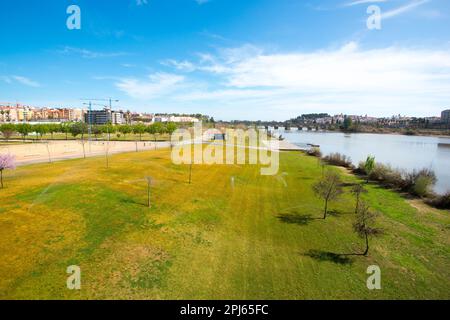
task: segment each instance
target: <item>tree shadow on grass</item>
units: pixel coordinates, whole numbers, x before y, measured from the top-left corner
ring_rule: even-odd
[[[310,223],[311,221],[316,220],[322,220],[322,219],[314,217],[310,215],[303,215],[287,213],[285,214],[279,214],[277,217],[280,221],[286,223],[291,224],[306,225]]]
[[[349,257],[351,256],[355,256],[358,254],[341,254],[330,252],[318,250],[310,250],[302,255],[307,256],[315,260],[323,262],[324,261],[332,262],[337,264],[348,265],[353,263],[353,260]]]
[[[339,210],[333,209],[334,210],[329,210],[327,214],[330,216],[337,217],[345,215],[355,215],[355,213],[353,212],[344,212]]]
[[[141,201],[137,201],[131,198],[124,198],[126,197],[118,199],[120,200],[119,201],[119,202],[124,204],[127,205],[127,204],[130,205],[147,206],[146,207],[149,205],[145,202]]]

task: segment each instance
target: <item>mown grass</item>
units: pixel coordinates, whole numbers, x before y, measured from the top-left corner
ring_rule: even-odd
[[[312,193],[311,186],[323,173],[316,159],[294,152],[282,153],[279,176],[261,176],[259,166],[194,166],[192,184],[188,183],[189,167],[172,165],[168,149],[148,152],[113,155],[108,170],[102,157],[28,166],[5,172],[6,189],[0,190],[0,298],[13,299],[354,299],[450,299],[450,279],[449,212],[422,207],[419,211],[398,194],[372,185],[364,196],[371,206],[380,212],[379,224],[384,230],[384,236],[371,241],[370,257],[341,256],[342,253],[360,253],[365,245],[352,231],[354,199],[348,194],[331,206],[333,213],[326,221],[320,220],[322,204]],[[82,290],[72,292],[66,288],[66,267],[75,264],[82,269]],[[382,290],[372,292],[366,288],[367,266],[379,265],[382,271]],[[152,209],[146,207],[146,176],[153,176]],[[352,183],[358,179],[343,172],[345,182]],[[235,177],[234,188],[231,184],[231,177]]]

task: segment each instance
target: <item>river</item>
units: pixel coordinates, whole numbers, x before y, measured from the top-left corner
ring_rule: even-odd
[[[414,136],[410,136],[390,134],[369,134],[361,133],[347,134],[339,132],[284,131],[279,129],[278,133],[282,135],[290,142],[303,147],[309,144],[320,145],[321,152],[325,155],[334,152],[338,152],[351,157],[353,163],[357,166],[360,161],[364,161],[369,154],[375,156],[377,162],[388,164],[395,168],[409,170],[427,168],[431,168],[436,174],[438,179],[434,191],[441,194],[450,190],[450,137]]]

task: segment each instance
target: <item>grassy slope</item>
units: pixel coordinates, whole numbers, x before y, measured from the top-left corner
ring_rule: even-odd
[[[80,298],[211,299],[234,298],[238,299],[393,298],[450,298],[449,212],[429,209],[418,211],[395,193],[372,186],[365,198],[380,212],[379,225],[385,229],[385,236],[373,240],[370,257],[337,258],[325,252],[344,253],[361,252],[364,242],[352,233],[353,199],[348,195],[331,207],[336,212],[325,221],[312,219],[321,216],[321,203],[312,195],[311,184],[322,174],[316,159],[296,153],[282,153],[280,175],[275,177],[261,176],[256,166],[194,166],[192,186],[187,183],[188,167],[171,165],[168,150],[114,155],[109,170],[104,169],[104,159],[96,158],[22,167],[6,174],[7,188],[0,191],[0,298]],[[74,263],[82,268],[82,291],[66,290],[66,267]],[[366,289],[366,268],[373,264],[380,265],[382,272],[382,290],[376,292]],[[153,195],[154,207],[150,210],[146,208],[146,185],[143,179],[147,174],[154,177]],[[348,182],[356,181],[355,177],[344,175]],[[235,176],[235,187],[231,188],[230,177]]]

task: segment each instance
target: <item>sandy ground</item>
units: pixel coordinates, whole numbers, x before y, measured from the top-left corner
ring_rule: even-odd
[[[49,142],[11,145],[0,145],[0,154],[11,154],[15,156],[17,165],[22,165],[35,163],[50,162],[67,159],[72,159],[79,158],[105,155],[107,151],[109,154],[150,150],[157,148],[166,148],[171,146],[169,142],[143,142],[113,141],[109,142],[105,141],[85,141],[84,144],[80,141],[51,141]]]

